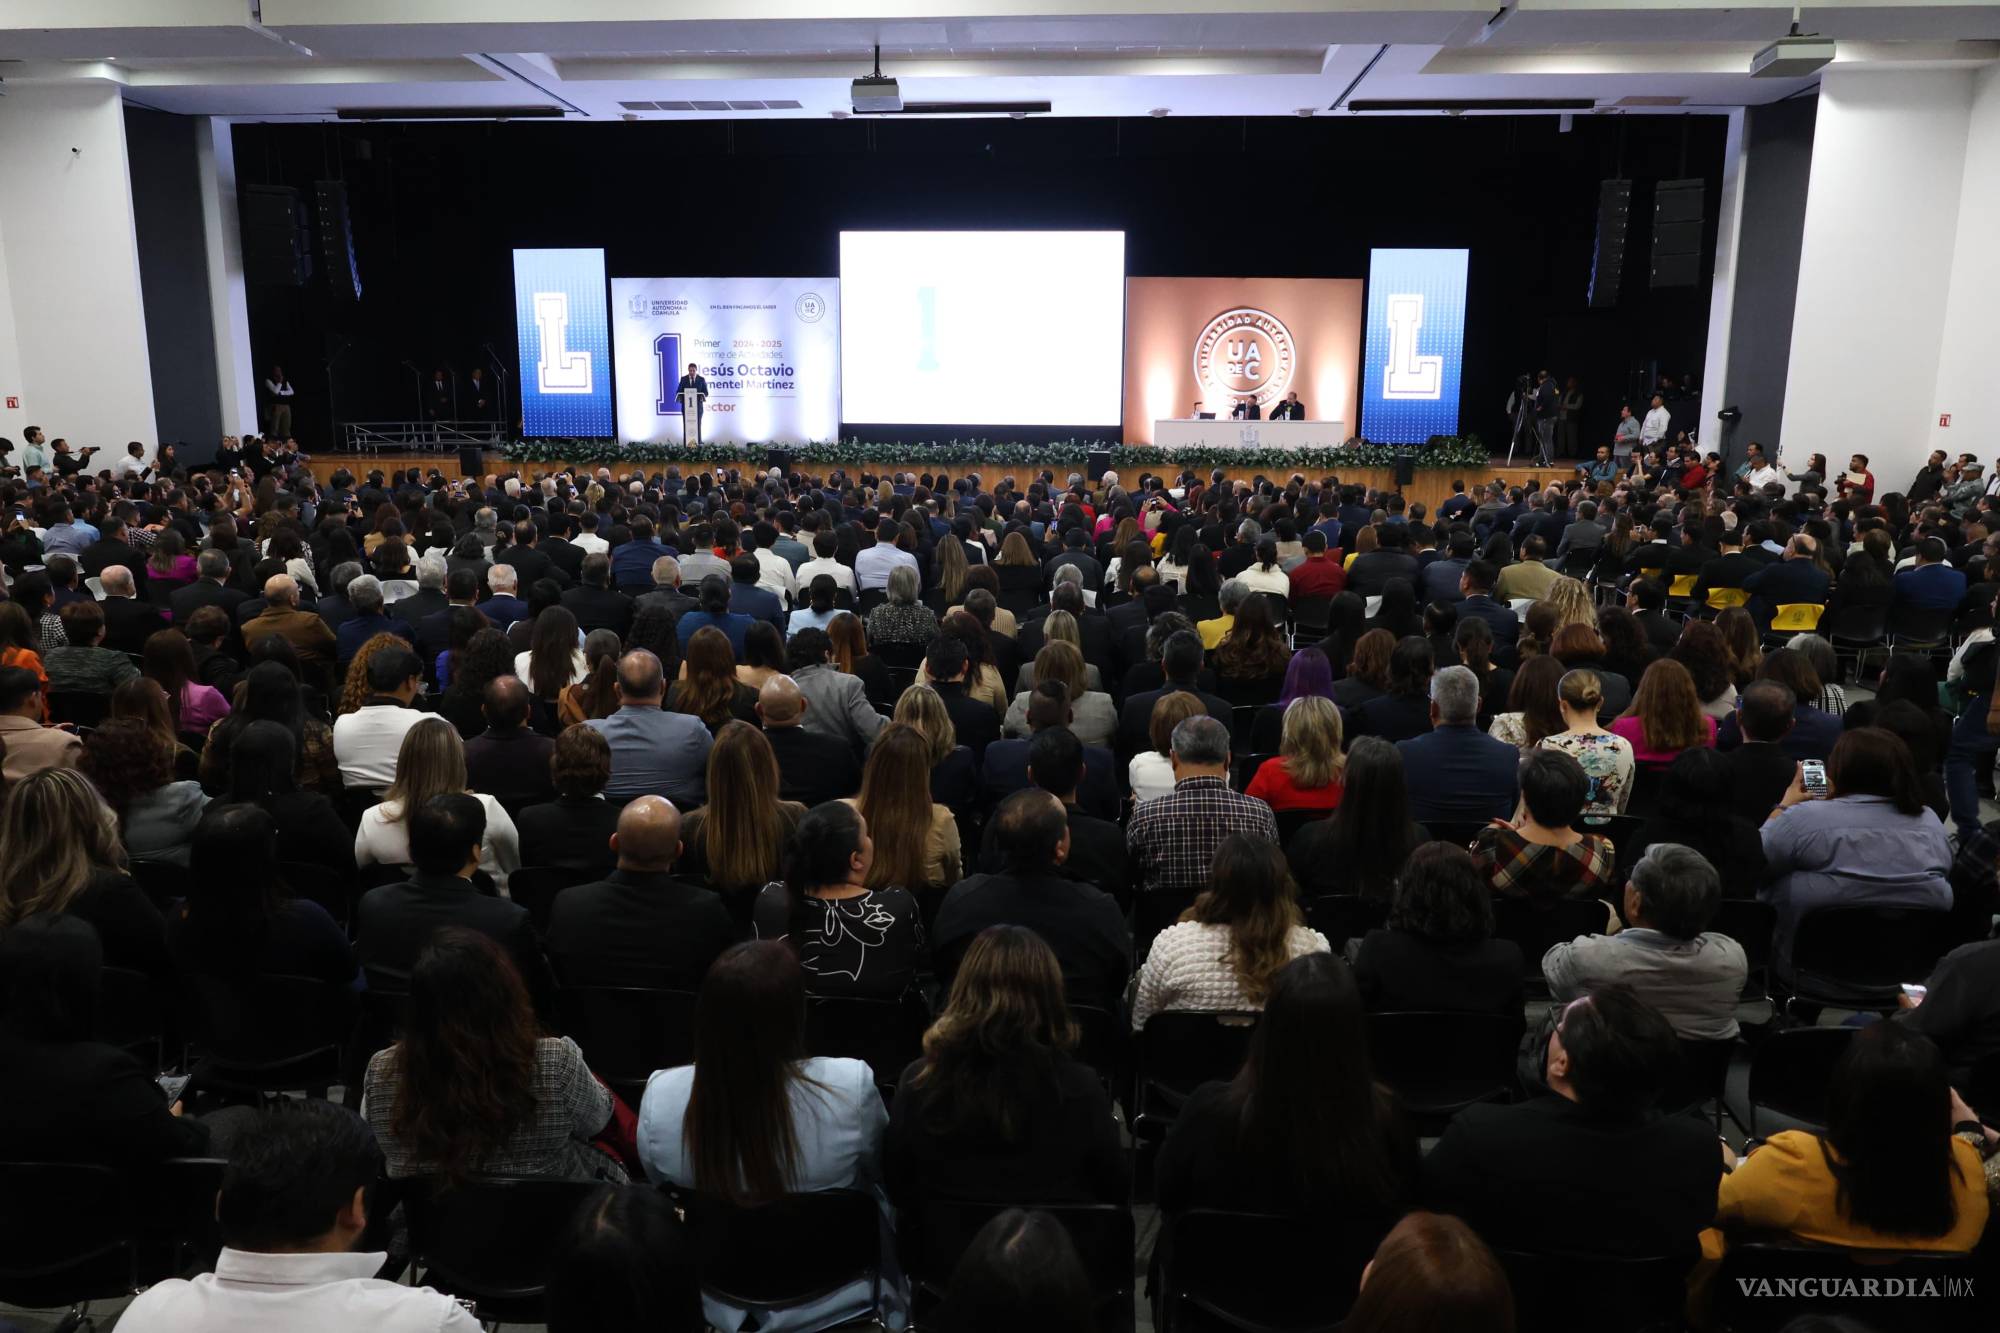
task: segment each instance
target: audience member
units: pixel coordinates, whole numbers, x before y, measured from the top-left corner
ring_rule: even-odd
[[[407,733],[428,715],[414,708],[414,701],[422,691],[422,670],[415,652],[394,642],[369,654],[366,665],[367,697],[360,707],[337,718],[333,727],[333,749],[344,785],[376,791],[386,789],[395,779],[397,758]]]
[[[555,795],[550,770],[555,741],[528,728],[532,700],[527,686],[517,677],[505,674],[490,681],[484,689],[483,710],[487,723],[486,730],[462,742],[469,789],[492,795],[504,809],[517,810]]]
[[[126,854],[134,861],[154,861],[185,867],[194,828],[209,800],[196,780],[174,780],[174,750],[141,721],[116,718],[99,726],[85,743],[78,764],[79,771],[93,783],[117,819],[118,835]]]
[[[1633,749],[1635,762],[1642,768],[1658,769],[1666,766],[1684,750],[1715,746],[1717,727],[1716,719],[1705,712],[1686,667],[1671,659],[1660,659],[1647,667],[1629,708],[1611,723],[1610,732],[1626,739]]]
[[[46,769],[74,767],[81,757],[82,739],[74,732],[45,724],[46,706],[40,679],[33,670],[17,666],[0,667],[0,746],[4,746],[4,760],[0,760],[0,775],[8,787]]]
[[[1131,757],[1128,769],[1128,784],[1134,806],[1174,792],[1175,779],[1172,758],[1172,736],[1181,723],[1190,718],[1207,715],[1200,695],[1192,691],[1174,691],[1161,694],[1153,705],[1147,725],[1149,746]]]
[[[720,894],[735,920],[748,924],[755,894],[779,873],[784,848],[806,810],[802,804],[779,798],[779,773],[774,753],[759,728],[734,720],[722,728],[710,752],[707,775],[707,803],[687,816],[683,831],[686,874],[702,877],[710,889]]]
[[[1474,859],[1492,892],[1543,906],[1560,898],[1603,897],[1612,890],[1616,847],[1602,834],[1580,832],[1574,827],[1589,797],[1589,781],[1576,761],[1564,753],[1537,749],[1521,759],[1519,767],[1520,804],[1512,821],[1496,821],[1481,829],[1471,845]]]
[[[228,785],[234,742],[253,721],[272,721],[292,735],[298,757],[298,779],[301,789],[314,791],[331,798],[343,793],[343,781],[335,750],[333,732],[323,718],[310,713],[298,678],[280,661],[266,660],[253,665],[243,678],[233,712],[213,727],[199,759],[199,776],[205,790],[219,795]],[[393,767],[387,768],[385,781],[393,776]],[[400,747],[401,732],[397,732],[395,744]]]
[[[556,798],[551,802],[525,807],[515,819],[523,865],[589,872],[609,871],[617,860],[610,844],[622,807],[605,799],[603,792],[611,772],[611,747],[597,730],[583,725],[570,725],[557,737],[548,767]]]
[[[1447,843],[1427,841],[1410,854],[1397,880],[1384,927],[1367,932],[1353,951],[1353,970],[1363,1002],[1371,1011],[1520,1012],[1524,960],[1515,941],[1495,938],[1491,894],[1469,852]]]
[[[1420,823],[1468,823],[1506,817],[1517,805],[1519,750],[1478,730],[1477,723],[1480,698],[1478,677],[1462,665],[1437,672],[1430,680],[1430,714],[1433,728],[1426,734],[1396,742],[1411,783],[1410,816]]]
[[[937,1315],[938,1327],[948,1333],[1013,1333],[1029,1327],[1044,1333],[1089,1333],[1098,1326],[1093,1316],[1095,1302],[1088,1277],[1068,1232],[1049,1212],[1012,1209],[1001,1212],[980,1229],[957,1263]]]
[[[260,719],[242,726],[230,748],[228,782],[216,795],[229,802],[258,806],[272,819],[284,861],[323,867],[343,877],[355,869],[354,839],[327,796],[299,787],[297,746],[293,736],[281,723]]]
[[[1134,883],[1146,892],[1189,891],[1205,884],[1214,848],[1231,833],[1245,833],[1274,844],[1278,841],[1272,809],[1262,801],[1230,790],[1226,784],[1231,758],[1228,728],[1211,717],[1191,717],[1176,726],[1170,742],[1175,784],[1173,793],[1138,805],[1128,826],[1127,841]]]
[[[853,655],[851,642],[846,652],[837,656],[834,638],[810,628],[795,635],[788,646],[787,658],[792,678],[807,702],[806,720],[801,724],[808,730],[841,740],[858,756],[874,741],[886,721],[872,703],[881,698],[886,708],[894,701],[888,694],[886,670],[882,672],[883,690],[878,694],[870,691],[860,657]],[[844,613],[832,622],[832,634],[845,635],[849,625],[858,630],[858,621]],[[879,668],[881,663],[866,659]]]
[[[651,1333],[704,1333],[697,1263],[690,1228],[663,1191],[606,1185],[585,1201],[550,1255],[543,1306],[549,1333],[599,1333],[610,1329],[647,1330]]]
[[[361,869],[373,865],[400,867],[413,864],[411,815],[436,795],[465,794],[477,801],[485,812],[478,867],[502,890],[509,874],[521,864],[517,829],[504,807],[494,795],[471,789],[464,746],[448,723],[437,717],[424,717],[405,734],[398,755],[394,778],[379,802],[362,813],[354,840],[354,860]]]
[[[1514,1298],[1504,1269],[1480,1237],[1459,1218],[1417,1210],[1406,1215],[1384,1239],[1363,1272],[1359,1294],[1341,1326],[1342,1333],[1515,1333]]]
[[[1310,899],[1331,894],[1352,894],[1377,904],[1387,904],[1404,861],[1429,835],[1409,818],[1409,796],[1400,749],[1377,737],[1363,737],[1354,741],[1342,770],[1343,786],[1339,804],[1328,818],[1307,823],[1292,835],[1286,850],[1289,867],[1303,897]]]
[[[662,663],[651,651],[635,650],[621,658],[618,665],[618,710],[606,718],[585,723],[605,737],[612,754],[612,775],[605,791],[608,798],[621,804],[639,795],[658,795],[691,808],[704,803],[706,765],[713,738],[699,719],[662,708],[665,686]]]
[[[784,863],[784,878],[765,885],[754,904],[753,923],[756,938],[784,940],[793,948],[815,994],[852,994],[894,999],[908,990],[925,955],[924,934],[914,895],[902,887],[871,887],[869,881],[875,849],[865,818],[851,803],[834,800],[808,810],[789,841]]]
[[[951,886],[962,875],[962,850],[957,822],[949,807],[934,800],[932,769],[941,759],[936,746],[915,726],[899,720],[883,730],[869,754],[858,796],[845,799],[860,811],[875,836],[875,853],[868,880],[871,887],[903,887],[919,895]],[[910,694],[935,696],[928,687],[913,686]]]
[[[765,736],[778,765],[780,799],[812,807],[858,792],[861,780],[861,766],[852,747],[840,738],[807,727],[804,722],[812,705],[790,675],[778,674],[767,680],[759,690],[756,711]]]
[[[102,646],[105,630],[104,613],[97,602],[86,600],[65,605],[60,618],[66,644],[43,648],[40,654],[49,692],[105,694],[140,673],[127,654]]]

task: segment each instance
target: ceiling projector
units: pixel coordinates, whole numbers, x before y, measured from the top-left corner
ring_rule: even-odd
[[[878,74],[856,78],[851,84],[852,109],[857,112],[899,112],[903,105],[897,80]]]
[[[1789,78],[1802,77],[1816,72],[1834,60],[1837,46],[1833,40],[1816,37],[1795,35],[1779,39],[1753,56],[1750,65],[1750,74],[1755,77]]]

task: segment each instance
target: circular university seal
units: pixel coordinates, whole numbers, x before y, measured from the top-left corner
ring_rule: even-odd
[[[795,313],[803,322],[818,322],[826,312],[826,305],[822,296],[815,292],[808,292],[799,296],[795,303]]]
[[[1210,320],[1198,336],[1194,349],[1194,374],[1204,396],[1227,401],[1250,396],[1262,407],[1279,399],[1288,391],[1296,366],[1296,349],[1292,335],[1283,322],[1264,310],[1244,307],[1227,310]]]

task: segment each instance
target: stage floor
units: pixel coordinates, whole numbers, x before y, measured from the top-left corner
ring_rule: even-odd
[[[1406,500],[1434,507],[1452,494],[1452,482],[1463,480],[1468,491],[1498,479],[1512,486],[1538,486],[1575,475],[1575,461],[1559,461],[1551,467],[1511,466],[1496,457],[1484,467],[1416,468],[1412,483],[1402,488]],[[458,454],[384,453],[363,455],[314,454],[310,469],[323,482],[342,467],[359,476],[373,469],[436,468],[454,479],[461,474]],[[1394,486],[1393,470],[1379,468],[1342,469],[1336,474],[1346,483],[1386,488]],[[516,465],[491,452],[485,454],[483,474],[532,473],[556,470],[558,465],[546,463]],[[866,470],[877,472],[936,470],[934,465],[911,464],[887,457],[869,464]],[[1226,470],[1230,480],[1250,480],[1269,471],[1248,468]],[[961,465],[947,469],[953,476],[971,471],[994,472],[992,467]],[[739,464],[747,472],[759,466],[753,458]],[[1079,455],[1074,465],[1080,469],[1085,461]],[[648,471],[657,470],[657,464],[644,464]],[[599,463],[577,465],[594,470]]]

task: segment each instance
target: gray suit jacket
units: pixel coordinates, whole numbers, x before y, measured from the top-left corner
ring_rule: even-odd
[[[1581,551],[1593,550],[1601,546],[1606,534],[1605,527],[1594,521],[1578,520],[1569,524],[1554,554],[1559,558],[1572,550]]]
[[[852,746],[857,754],[864,752],[887,721],[868,701],[862,681],[831,666],[808,666],[791,674],[808,703],[802,726],[807,730],[838,738]]]

